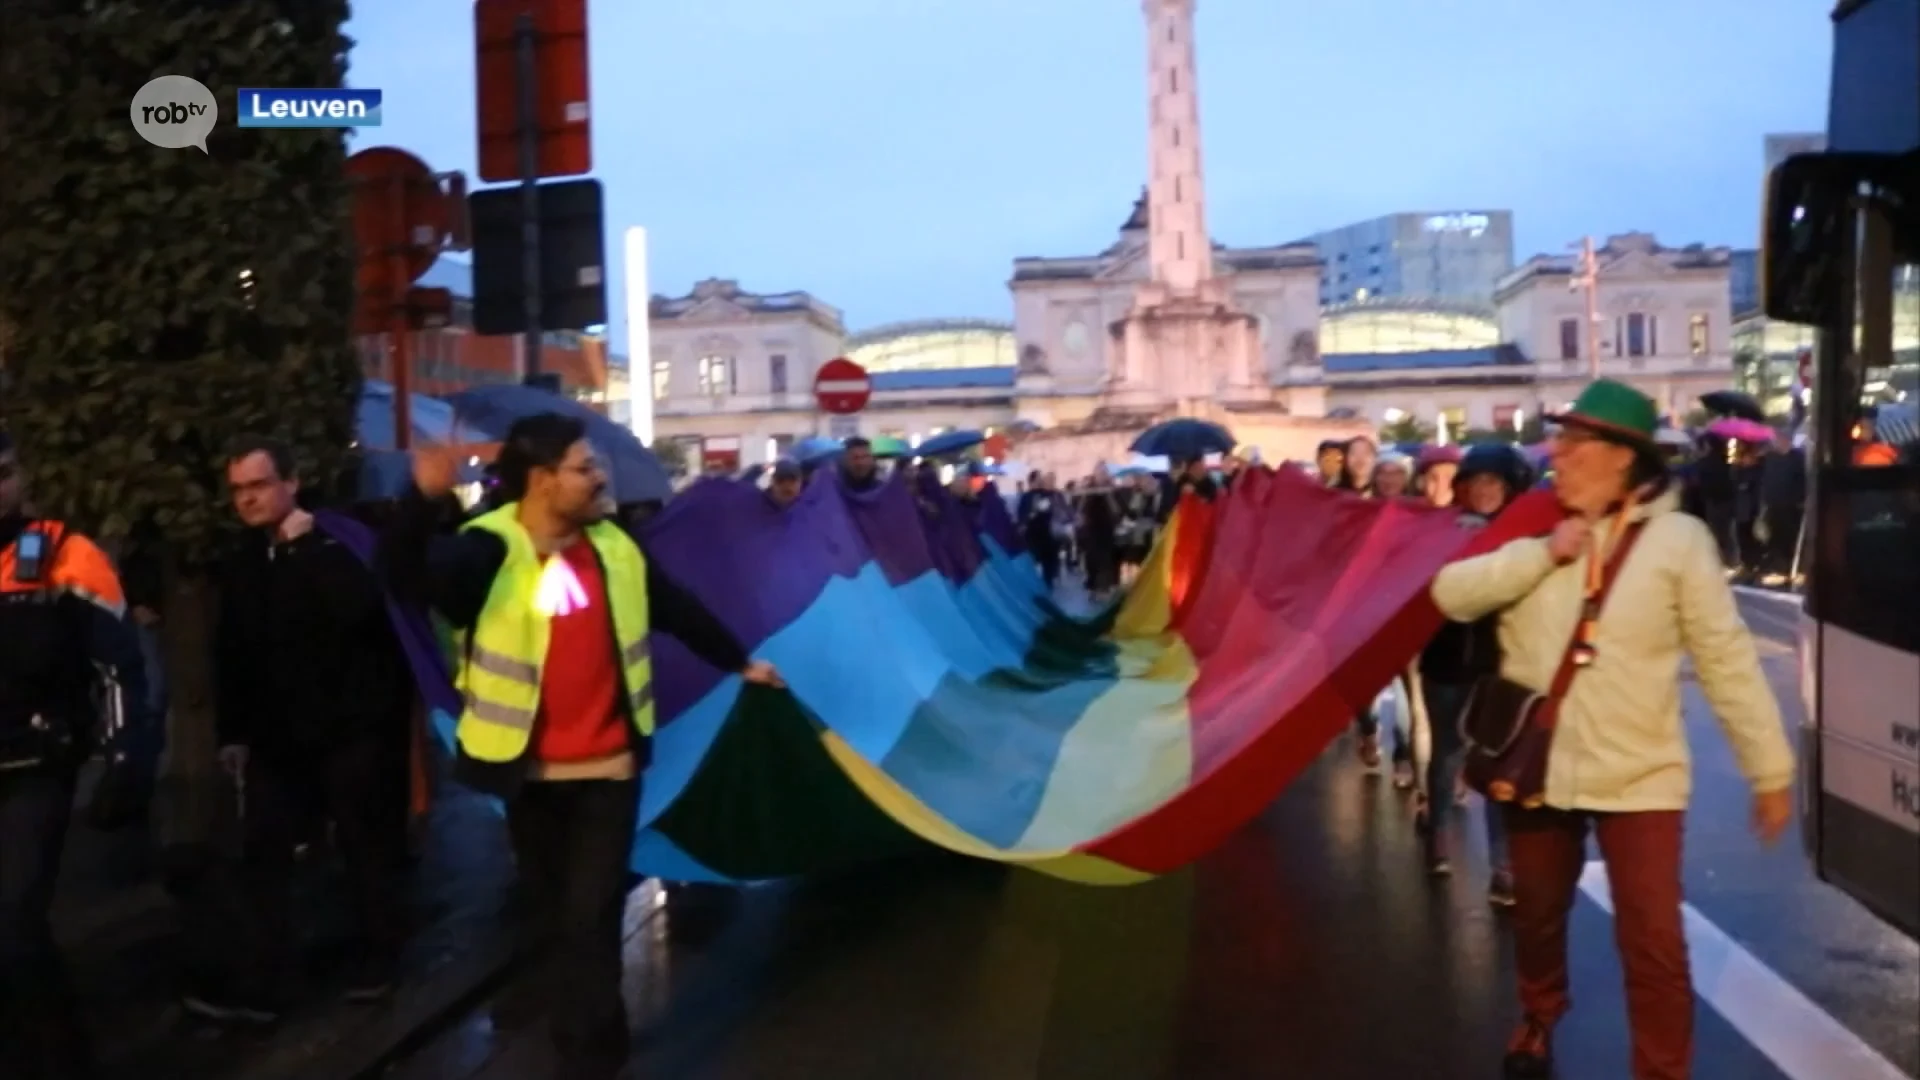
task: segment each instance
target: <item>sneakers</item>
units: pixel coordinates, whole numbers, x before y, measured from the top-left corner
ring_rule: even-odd
[[[191,1014],[216,1023],[262,1026],[271,1025],[279,1020],[281,1012],[266,1002],[246,999],[241,997],[206,993],[189,993],[182,998],[182,1007]]]
[[[1503,1062],[1503,1075],[1506,1080],[1551,1080],[1553,1065],[1550,1026],[1530,1016],[1519,1026],[1510,1038]]]
[[[1517,902],[1514,889],[1513,874],[1508,870],[1497,870],[1492,874],[1488,890],[1488,901],[1491,906],[1502,909],[1511,909]]]

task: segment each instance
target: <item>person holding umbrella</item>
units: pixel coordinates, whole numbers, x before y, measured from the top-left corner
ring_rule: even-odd
[[[1162,492],[1162,504],[1156,519],[1163,523],[1170,518],[1182,495],[1190,490],[1197,496],[1210,501],[1218,494],[1219,489],[1206,466],[1205,459],[1209,454],[1230,454],[1238,444],[1231,432],[1218,424],[1194,418],[1177,418],[1154,425],[1135,438],[1130,447],[1131,452],[1150,457],[1167,457],[1172,468]]]

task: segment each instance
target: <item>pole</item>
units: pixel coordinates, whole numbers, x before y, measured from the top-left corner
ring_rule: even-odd
[[[542,304],[540,197],[538,184],[539,128],[536,58],[537,36],[532,12],[524,12],[517,18],[516,31],[519,160],[521,176],[522,208],[524,336],[522,366],[523,378],[539,375],[541,366]]]
[[[1597,380],[1600,376],[1599,335],[1600,319],[1597,296],[1598,276],[1597,257],[1592,238],[1588,236],[1582,240],[1582,279],[1585,287],[1586,341],[1590,380]]]
[[[382,300],[388,305],[390,350],[394,399],[395,450],[405,451],[411,449],[411,391],[410,320],[405,299],[411,277],[408,264],[409,238],[406,217],[407,179],[398,173],[389,176],[387,202],[394,225],[391,235],[401,238],[401,243],[390,250],[390,284]]]

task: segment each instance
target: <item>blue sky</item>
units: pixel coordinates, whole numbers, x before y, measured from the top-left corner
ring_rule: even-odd
[[[1087,254],[1109,245],[1145,178],[1144,32],[1139,0],[591,0],[595,175],[607,185],[609,256],[617,263],[627,225],[650,229],[653,291],[683,295],[700,277],[732,277],[754,292],[805,289],[845,311],[850,330],[912,317],[1011,317],[1005,284],[1014,256]],[[1651,229],[1664,241],[1751,245],[1757,225],[1763,133],[1824,128],[1830,0],[1615,0],[1578,4],[1520,0],[1200,0],[1198,42],[1210,223],[1217,240],[1234,245],[1283,242],[1323,228],[1398,210],[1513,209],[1521,258],[1587,234]],[[350,84],[383,89],[384,124],[355,145],[397,144],[442,169],[475,170],[471,0],[359,0]],[[624,352],[623,277],[612,266],[614,349]]]

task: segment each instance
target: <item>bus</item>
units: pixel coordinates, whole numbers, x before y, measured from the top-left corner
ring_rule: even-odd
[[[1761,270],[1767,317],[1815,329],[1808,435],[1810,482],[1804,556],[1807,578],[1799,646],[1803,702],[1801,812],[1805,848],[1818,875],[1909,935],[1920,938],[1920,434],[1914,416],[1920,401],[1920,0],[1843,0],[1833,12],[1834,46],[1826,151],[1789,157],[1769,175]]]

